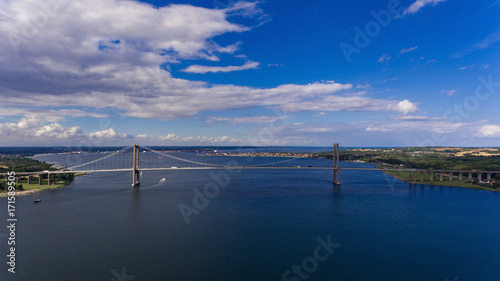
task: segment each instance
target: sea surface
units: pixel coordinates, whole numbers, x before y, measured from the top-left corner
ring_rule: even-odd
[[[38,281],[42,280],[143,281],[166,280],[360,280],[406,281],[500,280],[500,193],[468,189],[403,183],[380,172],[347,170],[341,171],[341,187],[332,185],[332,170],[267,169],[249,170],[185,170],[143,171],[140,188],[131,188],[132,172],[95,173],[77,178],[67,187],[40,193],[41,202],[35,205],[31,195],[16,198],[16,274],[7,273],[7,198],[0,198],[0,251],[3,261],[0,266],[0,280]],[[255,158],[198,156],[194,153],[172,154],[203,162],[251,164],[276,161],[276,158]],[[286,164],[298,166],[329,166],[332,161],[321,159],[296,159]],[[39,155],[37,159],[56,164],[66,165],[67,155]],[[370,167],[363,163],[340,163],[345,167]],[[90,154],[81,156],[93,160],[100,155]]]

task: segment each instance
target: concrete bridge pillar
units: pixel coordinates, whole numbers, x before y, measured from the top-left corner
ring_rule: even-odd
[[[461,172],[459,172],[459,180],[461,181],[463,178],[463,173]]]
[[[453,172],[449,172],[449,180],[452,181],[453,179]]]
[[[47,173],[48,185],[49,187],[50,185],[50,181],[51,177],[50,173]]]
[[[434,173],[432,172],[430,172],[430,181],[433,182],[434,180]]]
[[[491,173],[487,173],[487,179],[489,183],[491,180]]]
[[[39,181],[39,185],[42,185],[43,180],[42,175],[43,174],[38,174]]]
[[[478,181],[481,181],[482,179],[482,175],[481,171],[478,171],[477,176],[478,174]]]
[[[468,180],[472,181],[473,177],[472,176],[472,172],[468,172]]]
[[[440,172],[440,181],[443,181],[443,172]]]
[[[31,181],[32,177],[28,175],[27,178],[28,185],[29,184],[31,184]]]
[[[420,181],[423,182],[424,180],[424,172],[422,171],[420,171]]]
[[[338,185],[340,185],[340,167],[339,163],[340,159],[340,154],[339,145],[338,143],[334,143],[333,148],[333,184]]]
[[[137,144],[136,143],[133,147],[133,172],[133,176],[132,187],[138,186],[140,185],[140,181],[139,160],[139,145]]]

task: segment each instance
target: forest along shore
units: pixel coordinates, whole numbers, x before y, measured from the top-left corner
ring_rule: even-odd
[[[51,164],[39,161],[31,158],[26,155],[16,154],[14,152],[10,154],[0,154],[0,173],[15,172],[17,181],[16,186],[16,196],[22,196],[27,195],[41,191],[61,188],[72,182],[75,176],[74,174],[54,174],[56,178],[54,183],[51,180],[51,185],[48,185],[48,179],[42,179],[41,185],[38,176],[32,176],[31,183],[28,183],[28,177],[26,176],[17,175],[17,173],[43,171],[54,171],[61,167],[56,167]],[[0,178],[0,197],[8,197],[8,192],[7,183],[4,178]]]
[[[387,168],[442,170],[446,171],[453,170],[482,171],[500,171],[500,148],[474,148],[452,147],[406,147],[404,148],[359,148],[340,150],[340,160],[345,161],[354,161],[372,163],[377,165],[383,172],[400,180],[411,183],[408,171],[383,171]],[[459,180],[457,175],[452,175],[452,180],[449,179],[450,175],[446,172],[442,181],[435,177],[434,181],[430,181],[430,175],[424,172],[424,181],[420,183],[420,178],[417,179],[416,184],[438,185],[471,188],[495,191],[500,191],[500,173],[493,174],[491,181],[485,181],[483,176],[483,181],[477,181],[477,173],[474,173],[474,179],[469,181],[465,175],[463,180]],[[332,152],[317,153],[314,157],[332,159]]]

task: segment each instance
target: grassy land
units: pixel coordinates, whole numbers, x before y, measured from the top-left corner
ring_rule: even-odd
[[[471,183],[466,180],[459,180],[455,177],[451,182],[448,177],[443,177],[443,181],[440,181],[439,176],[440,175],[434,176],[434,181],[430,181],[430,174],[424,172],[424,181],[420,183],[420,174],[421,173],[417,172],[417,179],[416,184],[437,185],[444,186],[448,186],[468,188],[479,189],[499,192],[500,190],[498,189],[491,188],[487,186],[476,184]],[[408,171],[384,171],[382,168],[381,170],[385,173],[398,179],[405,182],[413,183],[413,178],[410,182],[410,176]],[[464,179],[466,176],[464,174]]]
[[[16,191],[16,196],[19,196],[31,194],[37,192],[46,190],[57,189],[62,187],[68,184],[68,182],[66,181],[56,181],[56,183],[51,183],[50,187],[47,184],[47,180],[42,181],[44,182],[40,186],[37,179],[35,183],[35,181],[32,181],[31,185],[25,182],[20,182],[18,183],[23,185],[23,190],[21,191]],[[0,197],[7,197],[8,195],[7,191],[4,191],[0,192]]]

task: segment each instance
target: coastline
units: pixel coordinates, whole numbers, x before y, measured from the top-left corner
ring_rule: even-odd
[[[384,169],[379,169],[379,170],[392,177],[404,182],[411,184],[429,185],[440,186],[448,186],[452,187],[463,188],[483,190],[487,191],[500,192],[500,189],[488,188],[488,187],[471,183],[467,183],[466,180],[459,181],[457,178],[457,180],[449,181],[448,179],[441,181],[437,180],[431,182],[429,179],[424,179],[423,183],[418,180],[414,183],[414,182],[409,180],[409,175],[407,171],[384,171]]]
[[[16,198],[18,196],[24,196],[47,190],[52,190],[62,188],[70,184],[73,181],[69,181],[71,182],[61,184],[57,184],[49,186],[43,185],[39,188],[33,188],[25,189],[21,191],[16,190],[15,194]],[[0,197],[9,197],[8,193],[9,192],[5,191],[4,192],[0,192]],[[26,184],[22,183],[24,187],[24,185]]]

